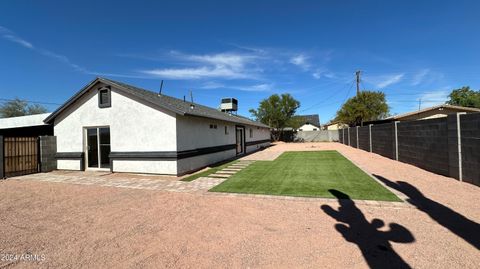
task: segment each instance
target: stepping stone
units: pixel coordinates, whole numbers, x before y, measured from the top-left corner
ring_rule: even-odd
[[[226,174],[216,174],[218,173],[209,175],[209,177],[214,177],[223,178],[227,178],[231,176],[232,175]]]
[[[225,168],[221,170],[224,171],[228,171],[237,172],[242,170],[243,169],[235,168]]]
[[[228,174],[232,175],[236,173],[238,171],[230,171],[226,170],[223,170],[215,172],[218,174]]]

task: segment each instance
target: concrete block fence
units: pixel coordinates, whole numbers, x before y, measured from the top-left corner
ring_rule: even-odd
[[[55,157],[56,151],[57,153],[56,142],[56,136],[40,136],[40,171],[43,172],[47,172],[55,170],[57,167],[57,161]]]
[[[340,143],[371,152],[396,160],[414,165],[426,170],[480,186],[480,113],[469,114],[459,113],[442,118],[424,120],[400,122],[345,128],[338,131]]]
[[[339,141],[338,132],[333,130],[319,130],[315,131],[298,131],[294,134],[294,138],[293,141],[302,142],[326,142]]]

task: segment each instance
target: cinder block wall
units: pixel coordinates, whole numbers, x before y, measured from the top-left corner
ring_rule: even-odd
[[[48,172],[57,169],[57,162],[55,158],[55,155],[57,151],[56,142],[56,137],[54,136],[40,136],[40,156],[41,166],[40,171],[43,172]]]
[[[3,179],[5,175],[4,174],[4,140],[3,136],[0,136],[0,179]]]
[[[361,126],[363,127],[359,127],[358,133],[359,139],[358,138],[359,144],[359,148],[364,150],[366,151],[370,151],[369,132],[369,126]]]
[[[460,121],[462,153],[462,162],[463,180],[470,183],[480,186],[480,113],[473,114],[460,115]]]
[[[399,161],[411,164],[429,171],[442,175],[449,176],[449,159],[447,130],[447,122],[445,118],[439,118],[441,119],[423,120],[419,121],[401,122],[397,123]]]
[[[373,152],[392,159],[395,159],[394,144],[395,143],[394,138],[394,123],[386,123],[388,124],[374,125],[372,127],[372,150]]]
[[[380,124],[371,126],[372,151],[383,156],[393,159],[397,157],[396,150],[398,146],[398,160],[403,162],[408,163],[432,172],[461,180],[480,186],[480,113],[458,115],[461,122],[457,122],[457,114],[453,114],[443,118],[403,122],[397,122],[397,135],[395,135],[395,123]],[[359,148],[368,151],[370,146],[368,126],[359,127]],[[350,145],[356,148],[356,128],[350,128]],[[344,144],[348,144],[347,135],[347,129],[345,129],[345,139]],[[342,129],[338,133],[342,138]],[[460,126],[460,140],[459,135],[458,126]]]
[[[357,147],[357,143],[356,128],[355,127],[351,127],[350,129],[349,127],[350,137],[350,146],[351,146],[356,148]]]

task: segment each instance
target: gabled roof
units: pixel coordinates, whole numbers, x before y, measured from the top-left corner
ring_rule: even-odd
[[[439,105],[422,109],[417,111],[410,112],[389,117],[385,118],[385,120],[395,120],[400,119],[406,117],[415,115],[434,110],[436,110],[444,108],[455,110],[457,110],[461,112],[480,112],[480,109],[476,108],[457,106],[445,104],[441,104],[443,105]]]
[[[242,124],[253,125],[255,126],[269,128],[268,126],[259,122],[253,121],[245,117],[224,113],[219,110],[195,103],[192,110],[191,102],[186,102],[183,100],[154,92],[116,81],[104,78],[98,77],[83,88],[68,100],[48,117],[43,121],[46,123],[52,123],[55,118],[82,96],[90,90],[92,86],[99,82],[109,85],[120,91],[137,98],[147,103],[162,109],[184,116],[193,116],[220,120]]]
[[[304,124],[308,123],[314,125],[318,127],[320,127],[320,123],[319,116],[318,114],[314,114],[310,115],[297,115],[293,117],[299,119],[303,122],[301,123]]]

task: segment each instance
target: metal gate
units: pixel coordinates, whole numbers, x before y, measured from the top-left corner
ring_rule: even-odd
[[[5,137],[3,141],[4,151],[3,158],[4,156],[3,165],[4,177],[10,177],[24,175],[39,172],[40,167],[39,154],[39,137]]]

